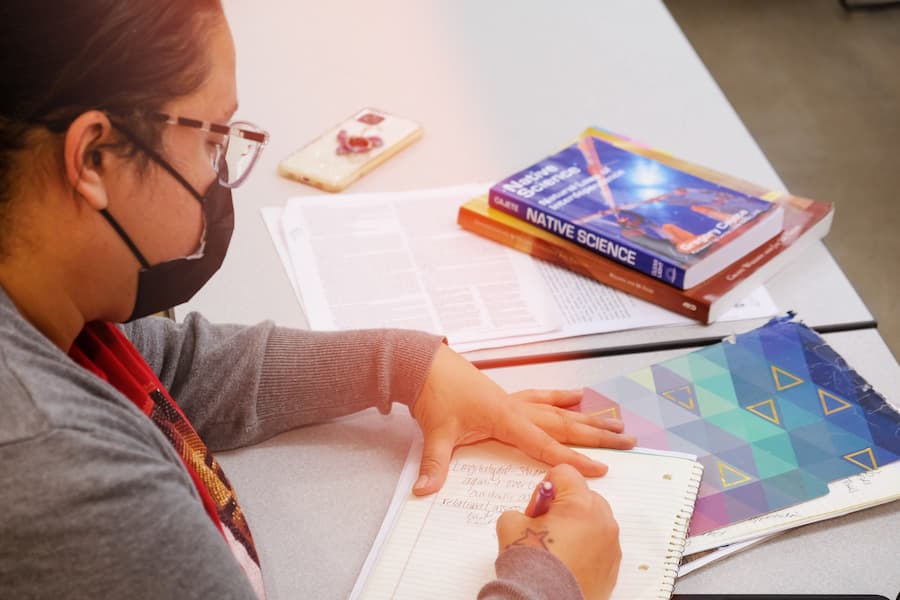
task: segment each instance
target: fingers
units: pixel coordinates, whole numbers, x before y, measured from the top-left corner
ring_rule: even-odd
[[[574,468],[568,464],[560,464],[551,468],[546,475],[546,479],[552,482],[556,491],[556,497],[561,498],[574,493],[579,494],[586,493],[590,491],[584,477]]]
[[[627,450],[631,449],[637,444],[637,439],[633,436],[622,433],[616,433],[603,429],[581,424],[571,424],[562,426],[559,432],[552,427],[546,429],[553,437],[564,443],[571,445]]]
[[[534,389],[522,390],[509,395],[523,401],[540,404],[546,404],[561,407],[568,407],[577,404],[582,400],[583,394],[583,388],[568,390],[536,390]]]
[[[413,487],[413,493],[418,496],[423,496],[439,491],[446,479],[453,448],[455,444],[454,436],[448,431],[439,429],[424,433],[423,450],[422,458],[420,463],[419,476]]]
[[[518,447],[531,457],[551,465],[566,463],[573,465],[577,470],[586,476],[597,477],[604,475],[608,469],[606,465],[593,461],[584,455],[564,446],[558,442],[546,432],[525,418],[514,419],[507,428],[498,431],[498,438],[502,441]]]
[[[583,415],[586,417],[593,420],[592,423],[596,426],[618,433],[624,432],[625,426],[623,421],[613,418],[608,418],[590,415]]]
[[[598,493],[590,489],[584,477],[570,465],[564,464],[552,467],[545,478],[553,483],[555,490],[555,498],[551,506],[551,511],[555,505],[563,504],[574,504],[587,511],[612,527],[617,527],[611,507],[606,499]]]
[[[557,411],[568,416],[578,422],[602,428],[613,432],[620,433],[624,431],[624,423],[619,419],[603,417],[565,410]]]
[[[586,477],[600,477],[604,475],[608,472],[608,467],[604,464],[590,459],[584,455],[563,445],[547,436],[548,442],[536,453],[535,458],[554,466],[564,464],[569,464]]]
[[[545,410],[550,406],[560,408],[569,408],[579,403],[583,396],[583,389],[567,390],[537,390],[529,389],[510,394],[514,398],[525,403],[526,408],[531,407],[537,410]],[[575,415],[575,419],[579,422],[591,425],[621,434],[624,430],[624,423],[618,419],[586,414],[575,411],[564,411],[569,415]]]
[[[631,449],[636,445],[637,439],[633,436],[622,433],[625,427],[621,421],[582,414],[562,409],[539,406],[530,411],[529,416],[534,423],[554,438],[566,444],[617,449]]]
[[[498,541],[498,551],[502,551],[508,546],[511,541],[521,537],[521,532],[525,530],[531,523],[530,519],[520,512],[514,511],[506,511],[500,515],[496,523],[496,529]]]
[[[550,479],[546,477],[535,486],[529,501],[524,511],[526,516],[533,517],[535,504],[536,504],[539,494],[539,490],[544,482]]]
[[[526,516],[532,516],[539,494],[539,490],[544,481],[550,481],[554,487],[554,498],[553,503],[560,501],[566,501],[574,496],[579,496],[593,503],[593,496],[597,496],[601,501],[606,502],[597,494],[590,490],[584,477],[572,466],[568,464],[558,464],[549,470],[543,480],[536,485],[529,502],[524,512]]]

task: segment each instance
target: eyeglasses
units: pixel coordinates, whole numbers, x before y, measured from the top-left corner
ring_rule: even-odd
[[[151,118],[168,124],[194,128],[222,137],[214,142],[210,157],[212,165],[218,174],[220,184],[229,188],[236,188],[246,179],[269,139],[269,133],[247,121],[236,121],[226,125],[162,113],[153,113]]]

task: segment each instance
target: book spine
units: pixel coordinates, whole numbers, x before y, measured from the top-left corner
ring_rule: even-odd
[[[604,284],[692,319],[707,323],[711,304],[701,299],[687,296],[682,291],[564,240],[551,242],[494,219],[462,204],[458,213],[458,224],[471,232],[532,256],[570,270]]]
[[[522,200],[494,186],[489,191],[489,203],[491,207],[541,228],[568,241],[606,258],[630,267],[679,289],[684,289],[685,269],[672,260],[665,260],[648,253],[634,245],[611,239],[558,216],[542,208]]]

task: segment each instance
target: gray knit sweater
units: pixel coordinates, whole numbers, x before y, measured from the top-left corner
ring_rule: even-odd
[[[193,483],[176,452],[157,427],[120,392],[76,364],[23,318],[0,286],[0,596],[14,598],[254,598],[248,582],[201,503]],[[212,325],[192,314],[180,325],[161,318],[145,318],[122,327],[212,451],[253,444],[285,430],[373,407],[388,413],[393,401],[411,405],[419,393],[440,338],[405,330],[370,330],[334,333],[288,330],[266,322],[253,327]],[[554,597],[580,597],[574,579],[561,563],[544,551],[533,551],[502,557],[497,566],[501,579],[484,588],[482,598],[544,597],[533,588],[554,581]],[[534,578],[534,565],[540,565],[541,576]]]

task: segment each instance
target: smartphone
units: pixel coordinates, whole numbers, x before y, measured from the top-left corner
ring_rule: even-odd
[[[374,108],[363,108],[280,162],[278,170],[280,175],[331,192],[339,192],[364,175],[420,138],[424,132],[421,125],[413,120],[402,118]]]

